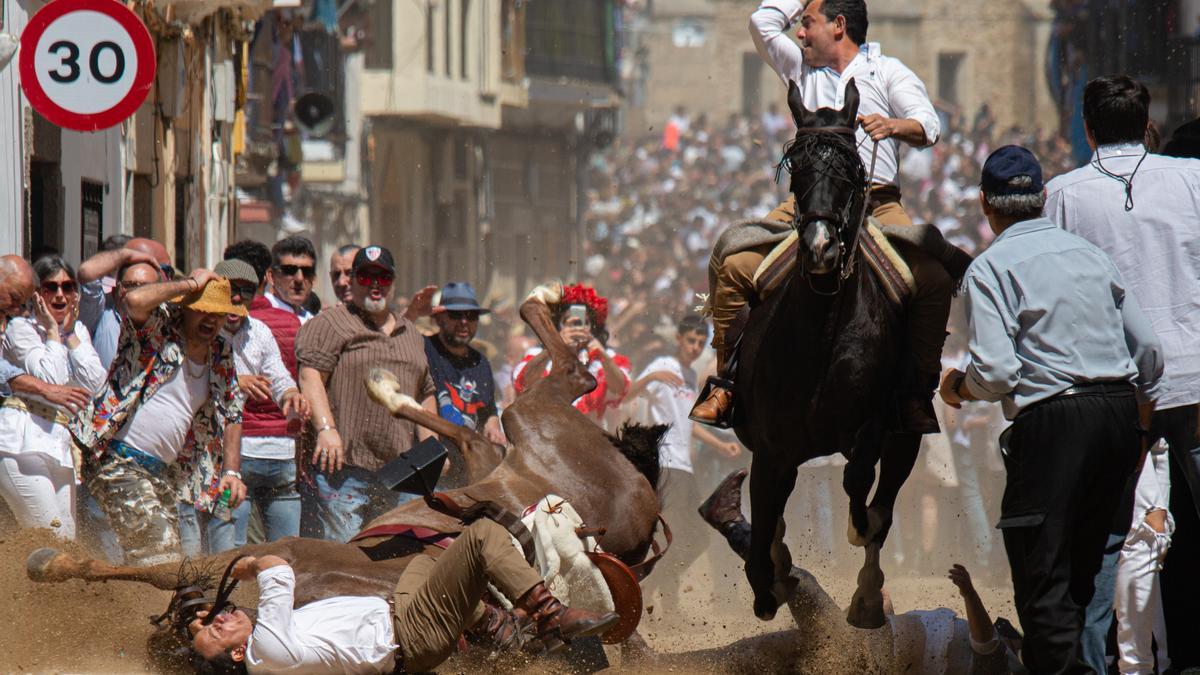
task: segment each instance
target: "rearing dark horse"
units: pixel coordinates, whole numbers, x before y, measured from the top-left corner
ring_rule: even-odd
[[[891,432],[894,391],[905,349],[901,317],[856,249],[865,217],[867,175],[856,148],[854,130],[860,95],[852,80],[846,87],[844,109],[807,111],[793,82],[788,100],[798,131],[784,158],[796,204],[793,226],[799,235],[798,262],[786,282],[752,311],[742,337],[735,397],[745,413],[735,426],[738,437],[753,453],[750,481],[752,540],[745,571],[755,595],[754,610],[761,619],[771,619],[786,593],[790,555],[783,541],[783,510],[796,481],[797,467],[809,459],[839,452],[847,457],[843,485],[850,499],[850,543],[866,547],[866,556],[847,620],[861,629],[884,625],[879,552],[891,523],[891,513],[899,488],[910,473],[920,445],[920,435]],[[875,481],[875,465],[882,456],[881,479],[869,509],[866,499]]]

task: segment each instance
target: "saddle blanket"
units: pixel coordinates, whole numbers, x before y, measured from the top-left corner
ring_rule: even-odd
[[[911,270],[903,258],[884,234],[879,224],[874,217],[869,216],[865,227],[861,229],[858,244],[858,252],[861,258],[871,268],[891,302],[899,307],[903,306],[916,290],[915,283]],[[764,259],[754,274],[754,283],[760,299],[764,300],[786,280],[797,263],[798,234],[793,230],[787,237],[777,244]]]

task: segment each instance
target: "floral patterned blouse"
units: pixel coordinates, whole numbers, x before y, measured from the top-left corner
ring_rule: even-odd
[[[84,472],[94,472],[109,451],[109,443],[142,402],[153,394],[183,363],[181,326],[182,310],[165,303],[155,310],[139,330],[128,317],[123,318],[116,356],[109,370],[106,384],[95,397],[90,408],[82,411],[72,419],[71,430],[77,442],[87,450],[84,454]],[[198,510],[209,511],[217,495],[217,486],[222,475],[224,429],[228,424],[241,424],[244,398],[238,388],[232,350],[227,342],[217,336],[210,352],[209,371],[209,398],[196,413],[184,444],[166,479],[175,485],[181,500],[193,502]]]

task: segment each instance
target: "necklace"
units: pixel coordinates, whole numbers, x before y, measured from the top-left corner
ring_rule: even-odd
[[[1143,154],[1128,177],[1117,174],[1110,171],[1102,165],[1099,150],[1097,149],[1094,164],[1099,172],[1124,184],[1126,198],[1124,208],[1127,213],[1132,210],[1134,206],[1132,191],[1132,181],[1142,163],[1149,153],[1148,150],[1144,150]]]

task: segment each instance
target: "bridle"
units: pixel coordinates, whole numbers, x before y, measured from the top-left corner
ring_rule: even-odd
[[[776,180],[781,169],[793,173],[794,161],[802,156],[810,165],[820,165],[815,172],[819,177],[803,194],[796,195],[797,205],[825,178],[863,189],[861,209],[856,222],[853,217],[854,193],[848,198],[840,211],[813,210],[794,214],[792,226],[799,233],[812,222],[822,220],[833,224],[839,248],[839,268],[836,289],[828,292],[817,289],[809,275],[804,274],[811,290],[819,295],[834,296],[841,291],[846,280],[854,273],[857,247],[852,241],[848,253],[845,232],[852,222],[861,228],[867,217],[869,197],[877,157],[878,143],[873,146],[870,173],[864,173],[858,155],[859,144],[848,141],[846,137],[853,137],[856,130],[847,126],[831,125],[798,129],[795,137],[785,148],[784,156],[777,167]]]

